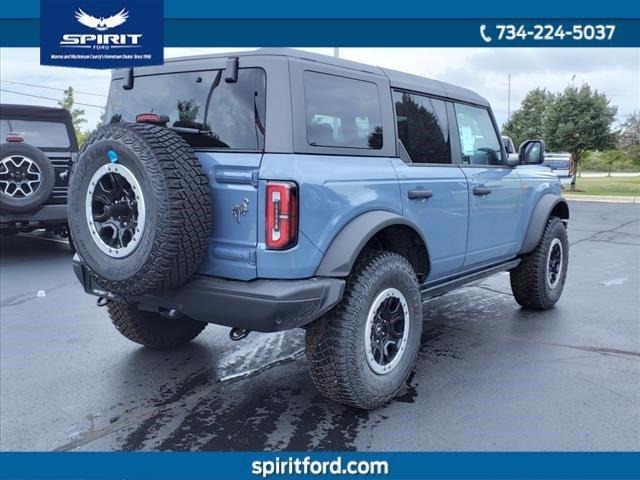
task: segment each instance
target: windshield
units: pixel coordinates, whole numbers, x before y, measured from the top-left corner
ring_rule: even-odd
[[[135,77],[133,89],[124,90],[122,80],[112,82],[107,109],[107,119],[111,122],[135,122],[136,115],[144,113],[155,113],[169,117],[168,127],[175,127],[184,138],[194,147],[249,150],[261,150],[264,146],[266,97],[266,82],[264,70],[257,68],[239,69],[237,82],[226,83],[221,70],[176,73]]]

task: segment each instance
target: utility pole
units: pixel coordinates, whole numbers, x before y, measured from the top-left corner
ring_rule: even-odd
[[[508,116],[507,121],[511,120],[510,119],[511,106],[511,76],[512,75],[508,74]]]
[[[339,58],[339,47],[334,47],[334,49],[333,56],[337,58]]]

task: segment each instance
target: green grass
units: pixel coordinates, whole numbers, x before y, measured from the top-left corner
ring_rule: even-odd
[[[640,196],[640,176],[635,177],[602,177],[592,178],[578,177],[576,181],[576,189],[573,193],[569,187],[565,187],[563,193],[567,195],[576,194],[588,195],[611,196]]]

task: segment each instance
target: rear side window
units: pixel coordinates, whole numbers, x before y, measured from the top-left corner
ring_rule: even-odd
[[[462,153],[462,161],[466,164],[491,165],[502,165],[502,157],[500,143],[488,110],[487,109],[461,104],[455,104],[455,108],[459,134]]]
[[[307,141],[309,145],[318,146],[348,148],[381,149],[383,145],[381,111],[378,89],[375,83],[332,75],[306,71],[304,75],[304,83]]]
[[[429,163],[446,164],[451,163],[451,156],[449,136],[449,129],[445,102],[438,99],[396,91],[393,95],[396,112],[398,135],[412,162],[417,163]]]
[[[167,74],[136,77],[132,90],[123,90],[121,82],[114,82],[111,89],[107,111],[107,118],[112,122],[126,121],[134,122],[137,115],[143,113],[155,113],[168,116],[169,120],[167,126],[175,128],[193,147],[247,150],[264,149],[266,96],[266,78],[264,70],[257,68],[239,69],[237,82],[226,83],[220,70]]]
[[[51,122],[11,119],[0,119],[0,143],[4,143],[9,135],[17,135],[23,138],[24,142],[35,146],[39,148],[70,148],[70,141],[66,124],[57,122]]]

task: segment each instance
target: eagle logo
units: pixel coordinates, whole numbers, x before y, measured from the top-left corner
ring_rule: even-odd
[[[105,31],[123,24],[127,21],[129,14],[124,8],[121,11],[107,18],[103,17],[97,18],[88,14],[81,9],[78,9],[75,13],[75,17],[79,23],[86,26],[94,29],[98,31]]]

